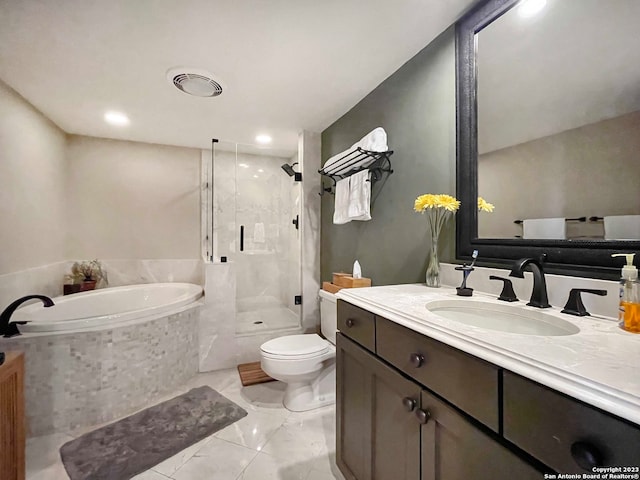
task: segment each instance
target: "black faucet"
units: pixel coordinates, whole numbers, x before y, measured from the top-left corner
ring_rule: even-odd
[[[539,308],[550,308],[551,306],[548,302],[546,283],[542,264],[547,256],[544,253],[539,259],[531,258],[524,258],[517,260],[513,266],[509,276],[521,278],[525,278],[523,272],[528,265],[533,274],[533,288],[530,300],[527,305]]]
[[[49,297],[42,295],[28,295],[18,299],[9,305],[0,315],[0,335],[3,335],[6,339],[20,334],[17,325],[27,324],[27,321],[11,322],[10,321],[11,316],[20,305],[25,302],[32,299],[38,299],[42,301],[45,307],[49,307],[54,306],[54,302]]]

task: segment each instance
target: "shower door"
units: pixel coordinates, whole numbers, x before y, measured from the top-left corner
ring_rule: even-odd
[[[301,322],[301,233],[300,226],[301,182],[297,182],[280,167],[285,164],[291,164],[295,159],[272,156],[266,149],[237,144],[235,155],[235,246],[231,260],[235,262],[236,278],[236,333],[244,335],[265,333],[273,331],[299,329]]]

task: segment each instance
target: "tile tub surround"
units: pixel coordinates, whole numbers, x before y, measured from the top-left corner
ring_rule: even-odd
[[[25,386],[28,435],[35,436],[53,432],[62,432],[107,421],[130,413],[142,405],[148,404],[164,393],[174,389],[194,376],[198,369],[198,342],[197,327],[200,305],[194,304],[158,318],[152,317],[146,321],[138,321],[107,329],[54,334],[27,334],[10,339],[0,339],[0,349],[25,351]]]
[[[70,269],[71,263],[64,261],[38,267],[31,268],[15,272],[0,275],[0,311],[12,302],[20,297],[31,294],[40,294],[52,297],[62,295],[63,291],[63,281],[65,273]]]
[[[428,301],[457,299],[464,302],[464,297],[458,297],[452,287],[429,288],[422,283],[353,289],[341,289],[337,297],[416,331],[582,401],[640,425],[640,376],[637,369],[640,364],[640,335],[622,331],[614,319],[597,315],[578,317],[560,313],[561,307],[548,308],[543,311],[575,325],[581,330],[578,334],[555,337],[513,334],[479,328],[448,320],[428,311],[425,306]],[[471,299],[504,305],[494,294],[475,293]],[[526,301],[509,305],[535,311],[540,309],[525,306]]]

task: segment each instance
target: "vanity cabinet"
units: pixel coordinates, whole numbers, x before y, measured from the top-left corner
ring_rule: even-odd
[[[337,464],[348,480],[464,480],[475,478],[540,480],[540,473],[480,430],[466,418],[415,381],[409,378],[348,337],[348,329],[346,334],[338,333],[337,341]],[[383,321],[376,316],[374,324],[377,332],[378,322]]]
[[[640,428],[632,424],[381,317],[339,300],[338,309],[337,362],[337,465],[348,480],[466,480],[470,479],[539,480],[544,472],[583,473],[591,471],[591,462],[604,466],[636,466],[640,460]],[[346,322],[350,317],[361,322]]]

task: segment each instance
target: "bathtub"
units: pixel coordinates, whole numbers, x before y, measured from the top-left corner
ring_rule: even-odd
[[[55,306],[46,308],[39,302],[18,309],[12,317],[12,321],[26,321],[30,323],[18,327],[21,333],[57,332],[110,327],[117,324],[164,314],[193,303],[202,296],[202,289],[199,285],[184,283],[158,283],[134,285],[102,289],[53,298]]]
[[[25,389],[28,435],[34,436],[57,432],[67,432],[100,424],[131,413],[143,406],[156,402],[166,394],[180,388],[197,373],[199,348],[198,333],[202,288],[197,285],[182,283],[165,283],[115,287],[54,298],[55,305],[45,309],[40,302],[25,306],[14,313],[11,320],[30,321],[18,327],[24,335],[0,340],[0,351],[17,350],[25,353]]]

